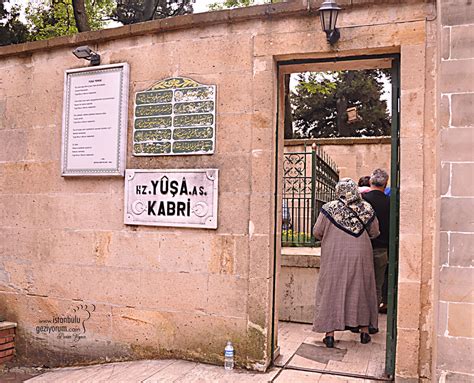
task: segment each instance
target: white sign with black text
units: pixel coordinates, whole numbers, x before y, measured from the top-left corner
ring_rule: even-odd
[[[63,118],[62,154],[62,176],[93,176],[116,175],[123,176],[125,169],[126,151],[129,77],[129,65],[125,63],[115,64],[75,69],[65,71]]]
[[[152,170],[132,169],[127,169],[125,177],[125,224],[178,227],[187,227],[217,229],[218,180],[218,169],[156,169]]]

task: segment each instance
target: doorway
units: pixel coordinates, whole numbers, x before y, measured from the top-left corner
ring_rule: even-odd
[[[291,215],[295,210],[295,203],[284,198],[284,167],[282,139],[277,139],[276,180],[275,232],[282,235],[275,235],[274,250],[273,298],[272,359],[275,365],[285,368],[354,377],[362,377],[379,380],[392,380],[395,372],[397,303],[399,201],[400,141],[399,136],[399,54],[370,55],[311,60],[309,59],[278,62],[279,98],[277,132],[277,137],[295,130],[295,124],[288,125],[288,115],[295,111],[287,95],[295,85],[291,83],[291,75],[299,74],[301,80],[307,80],[309,76],[313,76],[313,84],[325,83],[321,76],[328,76],[329,83],[334,83],[335,76],[348,76],[350,81],[360,81],[356,75],[349,73],[358,71],[365,72],[375,71],[388,73],[390,78],[390,97],[387,103],[390,113],[390,120],[387,129],[391,138],[386,138],[387,145],[390,149],[390,213],[389,256],[387,288],[387,314],[379,316],[379,333],[373,336],[371,344],[361,346],[356,335],[348,331],[335,333],[340,340],[334,349],[326,349],[321,340],[324,335],[312,332],[306,315],[295,316],[281,315],[281,306],[279,295],[282,291],[282,268],[296,262],[305,267],[306,278],[310,273],[309,268],[317,268],[319,252],[315,239],[308,235],[308,230],[301,231],[292,229],[297,225],[301,226],[301,217],[293,224]],[[364,113],[374,113],[346,100],[345,104],[334,106],[339,110],[343,110],[347,113],[345,121],[363,121],[365,117]],[[313,195],[309,201],[312,205],[309,210],[305,198],[304,209],[309,220],[305,227],[313,227],[317,214],[317,210],[323,201],[314,199],[314,188]],[[303,138],[308,132],[308,127],[321,130],[323,125],[307,124],[303,122],[296,127]],[[356,124],[349,126],[335,122],[341,133],[347,137],[348,129],[354,132]],[[295,239],[312,245],[306,248],[298,245],[291,247],[281,245]],[[341,164],[323,153],[320,157],[334,169]],[[311,168],[311,182],[316,185],[318,174]],[[303,141],[303,154],[314,150],[314,146],[305,146]],[[358,134],[364,137],[363,124],[359,124]],[[320,119],[331,114],[327,110],[317,116]],[[315,283],[311,286],[304,282],[304,289],[316,289]],[[334,114],[328,117],[336,120],[341,117]],[[329,91],[323,87],[319,91]],[[326,195],[332,196],[330,189]],[[324,105],[322,100],[319,105]]]

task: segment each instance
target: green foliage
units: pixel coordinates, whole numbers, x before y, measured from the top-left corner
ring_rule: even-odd
[[[30,0],[26,10],[27,25],[31,32],[30,40],[42,40],[55,37],[74,34],[78,32],[75,22],[73,9],[72,0],[48,0],[41,3],[37,3]],[[91,30],[95,30],[102,29],[107,21],[108,15],[110,15],[115,6],[114,0],[86,0],[85,3]]]
[[[282,242],[283,246],[307,246],[311,241],[311,234],[309,233],[292,231],[294,230],[290,229],[288,230],[282,230]]]
[[[347,71],[300,74],[297,79],[298,83],[295,90],[291,92],[290,96],[292,108],[293,128],[298,137],[340,137],[349,136],[353,137],[390,135],[390,117],[388,113],[386,101],[380,98],[383,93],[383,79],[390,76],[387,70],[360,70],[358,71]],[[356,107],[358,118],[354,121],[348,121],[347,108]]]
[[[241,7],[245,7],[249,6],[254,5],[254,0],[225,0],[224,2],[220,3],[218,2],[209,4],[208,9],[212,11],[227,9],[237,8]]]
[[[112,11],[111,16],[112,19],[125,25],[146,21],[193,13],[192,0],[181,0],[177,2],[174,0],[116,0],[116,8]]]
[[[0,0],[0,46],[4,45],[15,44],[21,43],[27,41],[29,35],[27,27],[19,20],[20,8],[16,6],[11,7],[10,11],[7,11],[4,3]]]

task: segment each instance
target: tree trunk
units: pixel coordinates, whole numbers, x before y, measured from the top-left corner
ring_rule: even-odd
[[[90,26],[88,20],[87,13],[85,7],[85,0],[72,0],[72,4],[74,13],[74,15],[76,26],[79,32],[90,31]]]
[[[157,4],[157,0],[146,0],[144,3],[143,20],[141,21],[149,21],[153,19],[155,11]]]

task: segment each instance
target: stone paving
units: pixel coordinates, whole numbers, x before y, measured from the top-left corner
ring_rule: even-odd
[[[343,372],[380,378],[384,376],[386,332],[386,315],[379,315],[379,334],[371,335],[372,341],[364,346],[360,342],[360,336],[349,331],[335,333],[336,344],[334,349],[327,349],[322,342],[324,335],[312,332],[311,325],[288,322],[279,322],[279,338],[280,354],[275,363],[280,366],[286,365],[292,367],[297,367],[336,372]]]
[[[344,383],[361,383],[376,382],[373,380],[348,377],[332,374],[336,372],[341,372],[381,377],[383,373],[383,364],[385,352],[385,336],[386,316],[381,316],[380,325],[381,333],[372,336],[372,343],[362,346],[358,341],[358,334],[347,332],[336,332],[336,348],[329,350],[322,345],[322,334],[312,333],[310,325],[285,322],[279,323],[279,335],[280,355],[276,361],[276,365],[263,374],[241,370],[225,371],[224,367],[180,360],[150,360],[113,363],[82,367],[57,368],[25,381],[29,383],[91,383],[100,382],[115,383],[194,382],[219,382],[260,383],[267,382],[288,383],[325,382]],[[320,370],[326,373],[309,372],[291,369],[292,368],[307,368]],[[4,377],[0,376],[1,383]]]
[[[227,371],[221,366],[208,365],[179,360],[147,360],[143,361],[114,363],[83,367],[59,368],[25,381],[31,383],[97,383],[101,382],[114,383],[153,383],[157,382],[162,383],[174,382],[193,383],[221,382],[256,383],[272,382],[281,383],[313,383],[317,382],[324,383],[366,383],[375,381],[301,371],[291,370],[284,370],[275,366],[265,373],[258,373],[239,370]]]

